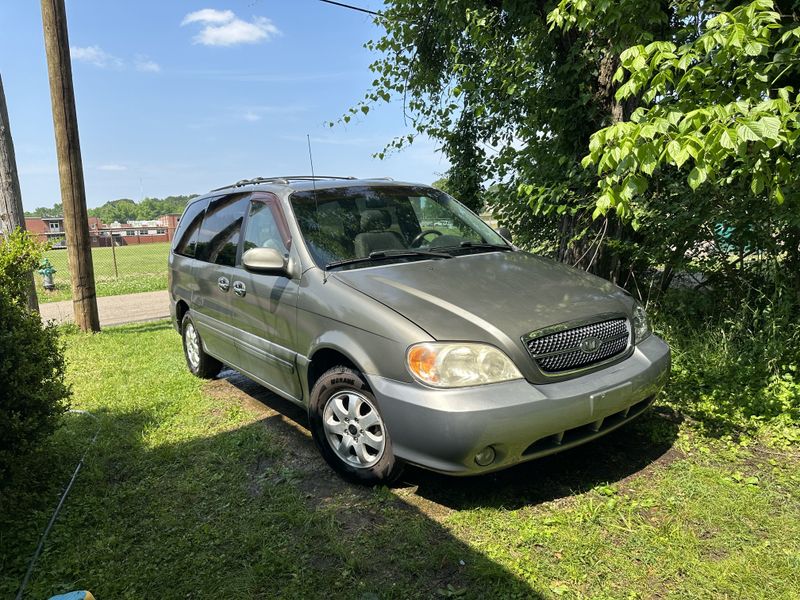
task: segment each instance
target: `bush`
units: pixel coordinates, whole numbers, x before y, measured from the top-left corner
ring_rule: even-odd
[[[726,290],[700,292],[692,290],[672,290],[652,312],[657,331],[665,337],[673,349],[673,369],[666,398],[689,417],[699,422],[707,433],[714,435],[753,433],[764,424],[789,427],[794,433],[790,436],[800,442],[800,434],[797,430],[800,423],[800,323],[797,319],[798,309],[791,293],[751,294],[741,291],[739,305],[732,307]]]
[[[10,297],[13,301],[25,303],[27,298],[28,287],[31,283],[31,272],[38,268],[46,246],[36,242],[29,233],[18,229],[4,239],[0,234],[0,292]]]
[[[38,314],[30,312],[25,306],[30,270],[36,266],[41,255],[41,247],[27,234],[17,231],[0,243],[0,485],[9,480],[20,457],[37,447],[43,438],[53,431],[65,409],[70,390],[65,382],[65,363],[62,343],[54,326],[42,324]]]

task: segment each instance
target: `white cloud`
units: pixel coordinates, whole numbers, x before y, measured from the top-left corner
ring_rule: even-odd
[[[282,34],[269,18],[254,16],[251,21],[246,21],[236,16],[232,10],[219,10],[206,8],[190,13],[185,16],[181,24],[182,26],[192,23],[203,23],[203,28],[194,38],[194,43],[210,46],[229,46],[241,44],[249,44],[267,41]]]
[[[243,118],[247,121],[251,122],[255,122],[260,121],[262,117],[260,115],[253,111],[247,111],[243,114]]]
[[[126,171],[127,167],[123,165],[117,164],[105,164],[97,167],[98,170],[103,171],[109,171],[113,172]]]
[[[145,56],[141,55],[137,55],[135,58],[135,67],[137,71],[144,72],[151,72],[156,73],[161,71],[161,68],[159,64],[149,59]]]
[[[219,24],[223,23],[227,23],[235,19],[236,17],[234,12],[230,10],[219,10],[207,8],[187,14],[180,25],[185,25],[189,23],[198,22],[207,23],[215,23]]]
[[[71,46],[70,49],[71,58],[76,61],[86,62],[100,68],[111,68],[120,69],[124,67],[124,61],[121,59],[102,50],[98,45],[83,47]]]

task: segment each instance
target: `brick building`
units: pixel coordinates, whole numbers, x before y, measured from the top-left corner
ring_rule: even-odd
[[[97,217],[88,217],[91,242],[92,247],[107,247],[112,245],[112,239],[115,246],[152,243],[161,243],[170,241],[180,218],[180,214],[168,214],[151,221],[136,221],[128,223],[113,223],[109,225],[105,224]],[[55,217],[25,217],[26,229],[42,242],[49,242],[53,248],[65,248],[64,239],[65,235],[63,215]]]
[[[25,217],[26,230],[35,235],[39,242],[50,242],[53,248],[65,248],[64,239],[65,233],[63,216],[55,217]],[[91,235],[96,235],[102,227],[102,223],[98,217],[89,217],[88,219]]]

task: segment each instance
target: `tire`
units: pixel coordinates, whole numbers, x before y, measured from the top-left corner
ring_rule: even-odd
[[[196,376],[205,379],[211,379],[217,376],[222,369],[223,366],[221,362],[205,353],[200,335],[195,326],[191,317],[191,314],[187,311],[181,322],[181,330],[184,354],[188,368]]]
[[[321,376],[311,390],[309,406],[309,420],[313,438],[324,459],[343,478],[352,482],[367,485],[383,484],[387,485],[395,481],[402,473],[402,464],[394,456],[390,437],[379,411],[378,404],[363,377],[355,370],[341,366],[330,369]]]

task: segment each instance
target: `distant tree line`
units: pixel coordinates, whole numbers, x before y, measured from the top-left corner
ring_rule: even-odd
[[[190,199],[197,195],[179,195],[162,198],[146,198],[138,203],[131,199],[125,198],[109,201],[99,207],[88,210],[89,216],[100,218],[104,223],[118,222],[125,223],[129,221],[150,220],[156,219],[162,215],[174,213],[181,213]],[[62,215],[62,205],[59,203],[50,208],[39,207],[32,211],[28,211],[24,214],[29,217],[49,217]]]

